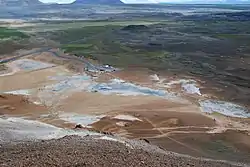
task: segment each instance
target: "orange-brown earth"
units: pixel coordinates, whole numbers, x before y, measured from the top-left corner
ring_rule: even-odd
[[[206,114],[202,113],[196,102],[201,97],[195,96],[188,97],[189,101],[172,101],[158,97],[144,96],[130,96],[106,95],[92,92],[79,91],[67,94],[67,97],[62,99],[53,107],[49,106],[37,105],[31,101],[39,100],[35,93],[27,97],[19,95],[8,95],[4,94],[0,96],[0,111],[1,115],[23,116],[27,115],[31,119],[35,119],[61,127],[68,128],[73,128],[77,123],[61,120],[57,115],[62,111],[66,113],[73,113],[89,115],[107,115],[91,125],[94,130],[111,132],[118,135],[130,138],[138,139],[142,138],[153,144],[157,145],[164,149],[180,153],[188,154],[194,156],[201,156],[218,159],[223,159],[237,161],[250,162],[250,147],[249,124],[249,119],[236,119],[214,114]],[[74,69],[79,72],[83,69],[84,65],[78,62],[74,67],[74,61],[67,61],[67,65],[63,65],[66,60],[62,60],[44,53],[31,58],[33,59],[57,64],[57,66],[33,71],[19,71],[12,75],[0,77],[0,87],[1,91],[11,91],[21,89],[37,89],[55,82],[48,79],[48,77],[54,76],[60,73],[74,74]],[[96,81],[107,81],[115,77],[151,87],[154,87],[154,83],[148,76],[154,74],[144,69],[126,70],[110,74],[94,74],[101,77]],[[121,119],[114,118],[118,115],[126,115],[133,116],[137,120]],[[39,115],[49,114],[46,118],[40,118]],[[180,90],[178,86],[171,90]]]
[[[16,95],[15,95],[4,94],[0,95],[0,115],[20,116],[30,116],[34,117],[39,116],[43,114],[48,113],[48,109],[44,106],[40,105],[37,105],[30,101],[29,101],[27,97],[20,96]]]

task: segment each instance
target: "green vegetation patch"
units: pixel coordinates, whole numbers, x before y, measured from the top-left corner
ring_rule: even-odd
[[[161,62],[165,61],[169,57],[171,56],[171,53],[161,49],[153,50],[149,50],[145,48],[137,49],[127,45],[123,41],[124,39],[129,38],[126,34],[118,34],[124,26],[110,25],[106,26],[83,27],[78,29],[71,29],[60,31],[53,32],[54,39],[59,40],[62,44],[61,48],[64,52],[74,54],[80,57],[82,56],[90,58],[96,60],[98,60],[102,63],[106,64],[110,64],[118,66],[125,67],[129,65],[144,66],[151,67],[153,68],[159,66]]]
[[[26,38],[29,36],[15,29],[6,28],[4,27],[0,27],[0,39],[11,38],[15,38],[13,39],[18,38]]]
[[[146,21],[141,20],[123,21],[109,21],[104,20],[100,21],[96,20],[91,20],[93,21],[72,21],[68,22],[58,21],[49,21],[46,23],[37,24],[34,26],[32,26],[22,27],[22,30],[27,31],[35,32],[54,31],[58,31],[63,30],[67,31],[70,29],[76,29],[88,27],[94,28],[98,27],[113,26],[124,26],[133,24],[134,25],[142,25],[140,24],[148,25],[158,23],[161,21],[150,21],[152,20]]]
[[[151,25],[145,24],[144,27],[133,24],[127,26],[119,24],[106,24],[102,26],[93,24],[88,26],[67,29],[48,32],[45,32],[46,37],[62,44],[61,48],[64,52],[91,58],[97,60],[101,63],[125,67],[130,66],[139,66],[156,70],[164,70],[176,72],[180,71],[184,71],[188,74],[202,76],[212,76],[217,66],[224,69],[225,63],[219,64],[221,60],[226,61],[219,55],[222,55],[228,58],[237,54],[248,53],[248,45],[250,37],[250,32],[248,26],[250,22],[229,22],[223,21],[219,22],[211,21],[201,21],[202,23],[194,21],[184,21],[173,23],[172,21],[166,22],[160,24],[156,23]],[[211,66],[204,66],[205,62]],[[210,67],[214,67],[211,71]]]
[[[30,43],[29,38],[30,36],[27,34],[20,31],[19,30],[5,27],[0,27],[0,55],[3,54],[8,54],[16,51],[20,49],[32,48],[30,47],[32,47],[34,43]]]

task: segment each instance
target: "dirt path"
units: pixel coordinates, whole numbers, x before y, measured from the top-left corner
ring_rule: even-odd
[[[144,118],[147,122],[151,124],[153,128],[160,132],[161,135],[160,136],[164,137],[162,136],[166,137],[171,140],[177,143],[178,144],[179,144],[187,148],[188,149],[192,150],[200,154],[201,155],[206,156],[206,154],[205,154],[199,150],[195,149],[188,145],[172,138],[169,136],[169,133],[166,133],[161,130],[162,129],[156,128],[156,125],[148,119]],[[156,137],[156,138],[160,135],[154,137]],[[190,133],[190,131],[187,132]]]

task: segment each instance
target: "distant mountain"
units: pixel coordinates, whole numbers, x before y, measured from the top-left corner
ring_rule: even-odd
[[[119,0],[77,0],[72,4],[108,4],[106,5],[111,4],[122,4],[124,3]]]
[[[43,4],[38,0],[0,0],[0,6],[25,6],[36,5]]]
[[[247,0],[225,0],[225,2],[224,2],[225,4],[250,4],[250,1]],[[223,3],[223,2],[222,3]]]
[[[181,0],[178,0],[173,2],[175,4],[233,4],[231,5],[236,4],[250,4],[250,0],[183,0],[185,1]],[[171,5],[171,2],[164,2],[160,4],[168,4],[170,3]]]

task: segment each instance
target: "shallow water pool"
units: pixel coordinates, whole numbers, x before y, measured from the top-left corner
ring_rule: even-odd
[[[229,102],[213,100],[203,100],[205,101],[200,101],[199,103],[203,111],[207,113],[211,113],[216,112],[227,116],[243,118],[250,118],[250,111],[245,107],[235,104]]]

